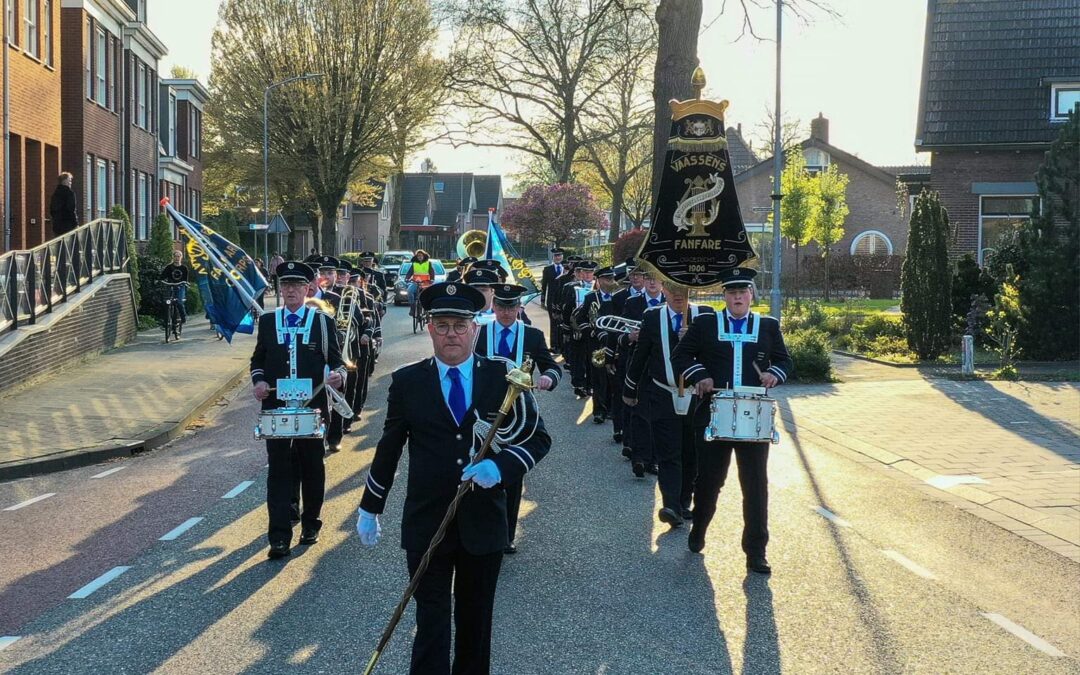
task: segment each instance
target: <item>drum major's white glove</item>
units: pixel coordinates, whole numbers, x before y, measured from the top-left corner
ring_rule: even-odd
[[[363,544],[370,547],[377,544],[381,534],[381,528],[377,514],[372,514],[362,509],[358,510],[359,517],[357,523],[357,531]]]

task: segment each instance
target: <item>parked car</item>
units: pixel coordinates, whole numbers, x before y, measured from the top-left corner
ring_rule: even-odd
[[[411,262],[411,254],[410,259],[400,264],[394,272],[395,282],[394,281],[393,301],[394,305],[408,305],[408,285],[405,279],[405,275]],[[447,272],[441,260],[435,259],[430,259],[434,273],[434,283],[440,283],[446,280]]]
[[[410,261],[414,254],[412,251],[400,250],[392,250],[382,253],[379,259],[379,269],[384,275],[387,285],[388,293],[392,295],[395,284],[397,280],[401,264]]]

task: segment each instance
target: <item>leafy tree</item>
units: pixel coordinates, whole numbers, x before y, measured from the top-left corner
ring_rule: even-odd
[[[516,202],[504,210],[503,224],[509,232],[522,241],[550,243],[556,245],[572,239],[588,230],[601,229],[606,223],[606,218],[586,185],[559,183],[545,186],[537,185],[528,188]]]
[[[962,326],[969,322],[973,305],[981,298],[988,304],[995,294],[995,282],[988,272],[980,267],[972,254],[967,254],[956,262],[952,283],[952,311],[954,324]],[[973,332],[977,339],[981,340],[983,336]]]
[[[318,79],[293,82],[274,91],[270,98],[269,135],[275,166],[302,172],[320,211],[316,234],[317,247],[331,254],[336,251],[337,210],[352,181],[379,157],[389,156],[394,137],[392,125],[400,104],[412,94],[414,85],[402,77],[403,65],[430,55],[436,35],[429,5],[425,0],[223,0],[212,44],[212,100],[218,101],[217,115],[226,143],[235,141],[235,148],[250,155],[261,152],[265,87],[302,74],[321,74]]]
[[[818,189],[818,182],[809,174],[801,148],[796,146],[785,156],[785,167],[781,175],[781,234],[791,242],[795,250],[794,289],[795,301],[798,306],[800,295],[799,277],[800,255],[800,248],[810,242],[814,222],[818,217],[818,213],[821,208],[821,200]],[[768,216],[771,223],[772,214]]]
[[[1019,327],[1019,341],[1028,357],[1039,359],[1075,358],[1080,350],[1080,303],[1077,296],[1077,288],[1080,281],[1080,109],[1074,109],[1050,149],[1036,176],[1042,208],[1034,213],[1029,221],[1020,227],[1017,238],[1024,269],[1018,270],[1023,319]]]
[[[630,258],[634,258],[640,249],[643,241],[647,235],[646,231],[642,229],[634,229],[623,234],[613,245],[612,257],[614,264],[618,265]]]
[[[1017,379],[1018,372],[1014,362],[1020,353],[1018,343],[1019,327],[1021,323],[1023,310],[1021,304],[1020,280],[1010,264],[1007,269],[1007,276],[994,299],[994,304],[987,314],[988,324],[985,332],[994,345],[994,350],[999,354],[999,368],[995,375],[1007,379]]]
[[[465,118],[454,123],[450,139],[456,145],[508,148],[541,159],[548,165],[557,182],[571,182],[574,165],[586,140],[581,137],[580,119],[626,68],[624,55],[640,46],[625,41],[623,27],[627,13],[643,11],[644,0],[549,0],[545,2],[517,2],[513,0],[448,0],[444,9],[455,34],[449,80],[455,107]]]
[[[171,69],[170,74],[171,78],[176,79],[182,79],[197,80],[198,76],[194,70],[179,64],[174,64]]]
[[[949,228],[948,217],[937,193],[924,190],[916,199],[910,223],[907,255],[903,264],[901,281],[902,291],[901,305],[908,344],[920,359],[933,360],[943,353],[949,345],[952,325],[951,280],[947,240]]]
[[[812,179],[816,181],[819,206],[810,222],[809,237],[819,245],[824,262],[825,280],[825,300],[830,301],[830,264],[832,247],[844,237],[844,224],[850,208],[846,205],[846,191],[850,178],[845,174],[840,173],[835,165],[830,165],[827,170],[820,173]]]
[[[148,256],[157,259],[167,266],[171,261],[174,248],[170,217],[165,213],[156,215],[152,223],[150,239],[147,252]]]
[[[126,236],[126,246],[128,258],[128,270],[132,283],[136,306],[140,305],[140,291],[139,287],[140,269],[139,255],[135,244],[133,224],[126,210],[121,205],[114,205],[110,210],[109,215],[110,219],[122,221]]]

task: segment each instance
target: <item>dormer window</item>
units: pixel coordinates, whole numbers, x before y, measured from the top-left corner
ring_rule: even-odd
[[[445,189],[445,185],[444,182],[434,182],[434,191],[437,193],[444,193]]]
[[[830,163],[830,157],[828,153],[818,148],[810,148],[805,150],[804,155],[807,171],[812,175],[825,171],[828,167]]]
[[[1053,84],[1051,88],[1051,121],[1063,121],[1067,120],[1069,111],[1080,104],[1080,82],[1065,83]]]

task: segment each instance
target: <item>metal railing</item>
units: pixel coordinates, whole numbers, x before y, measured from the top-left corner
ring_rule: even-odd
[[[14,330],[21,325],[33,325],[40,315],[49,313],[96,278],[105,274],[126,271],[129,258],[128,243],[122,220],[98,219],[30,250],[16,250],[0,255],[0,335]]]

